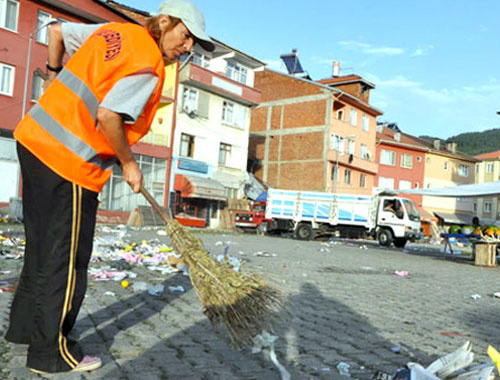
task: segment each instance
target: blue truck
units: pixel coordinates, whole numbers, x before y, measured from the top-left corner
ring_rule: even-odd
[[[268,189],[265,217],[267,221],[264,230],[268,232],[293,232],[295,238],[302,240],[309,240],[320,234],[335,234],[346,237],[360,237],[371,236],[379,241],[380,245],[387,246],[393,244],[397,247],[404,247],[408,240],[414,240],[421,237],[421,227],[420,216],[415,204],[411,200],[386,191],[372,196],[362,195],[340,194],[321,192]]]

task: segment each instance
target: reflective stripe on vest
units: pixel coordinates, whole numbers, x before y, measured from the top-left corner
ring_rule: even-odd
[[[68,70],[64,68],[56,78],[60,81],[80,98],[83,102],[87,108],[94,121],[96,121],[97,110],[99,106],[99,103],[97,98],[89,88],[83,81]]]
[[[62,126],[41,107],[37,103],[29,112],[30,116],[43,128],[51,135],[62,144],[74,153],[86,161],[94,164],[98,166],[103,170],[110,168],[116,161],[116,159],[112,158],[105,160],[100,157],[94,149]]]

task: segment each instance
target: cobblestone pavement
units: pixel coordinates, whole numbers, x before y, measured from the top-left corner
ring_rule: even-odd
[[[426,365],[440,355],[453,351],[468,339],[472,342],[476,363],[485,361],[488,343],[500,348],[500,336],[497,332],[500,313],[500,301],[491,295],[500,290],[499,269],[477,267],[464,260],[444,258],[439,253],[418,249],[381,249],[373,245],[363,250],[357,243],[333,245],[328,249],[320,241],[306,242],[283,238],[248,235],[199,233],[207,249],[213,252],[223,252],[219,241],[231,241],[230,254],[247,260],[246,271],[256,271],[284,291],[291,316],[283,312],[283,322],[276,326],[274,333],[279,337],[275,345],[278,358],[291,374],[292,379],[344,379],[336,369],[339,362],[349,363],[352,378],[367,380],[378,370],[391,374],[410,360]],[[136,281],[186,287],[186,293],[173,293],[166,290],[159,298],[121,288],[117,281],[91,283],[74,332],[88,354],[100,356],[104,364],[102,368],[90,373],[49,375],[50,379],[183,379],[218,380],[241,379],[268,380],[280,378],[278,370],[263,353],[253,354],[248,350],[234,351],[212,331],[187,277],[177,274],[163,275],[135,265],[133,269],[138,275]],[[0,379],[32,379],[44,377],[32,374],[25,368],[26,346],[12,345],[1,339],[0,344]],[[0,335],[5,333],[12,293],[0,293]],[[0,260],[0,270],[12,270],[11,274],[0,274],[0,278],[17,277],[21,264],[20,260]],[[133,240],[156,238],[168,243],[168,238],[150,230],[133,232]],[[406,278],[394,275],[394,270],[407,270],[409,274]],[[107,263],[101,261],[90,266],[99,267]],[[103,295],[108,290],[115,292],[115,296]],[[260,250],[270,255],[254,256]],[[474,293],[482,296],[476,300],[470,298]],[[393,352],[393,347],[400,347],[400,352]]]

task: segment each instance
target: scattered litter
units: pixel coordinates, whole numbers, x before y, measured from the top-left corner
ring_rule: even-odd
[[[161,229],[157,231],[157,234],[161,236],[166,236],[167,234],[167,232],[165,230]]]
[[[500,298],[500,292],[495,292],[497,293],[493,293],[493,297],[496,298]]]
[[[115,297],[115,293],[111,291],[107,291],[103,293],[105,294],[103,295]]]
[[[325,247],[322,247],[317,250],[320,252],[330,252],[330,249]]]
[[[439,334],[443,336],[468,336],[465,334],[453,331],[440,331]]]
[[[281,365],[277,359],[276,354],[274,348],[274,342],[279,338],[270,334],[266,331],[263,331],[262,333],[253,338],[254,344],[252,351],[253,354],[259,353],[265,349],[269,350],[270,359],[280,372],[281,378],[283,380],[290,380],[291,378],[289,372]]]
[[[393,273],[396,275],[401,277],[405,277],[408,276],[408,271],[399,271],[397,270]]]
[[[393,346],[391,349],[392,352],[397,353],[401,352],[401,348],[398,346]]]
[[[4,271],[0,271],[0,274],[10,274],[11,272],[12,271],[2,270]]]
[[[121,282],[121,286],[124,288],[128,288],[130,284],[129,281],[125,280],[122,280]]]
[[[185,292],[185,290],[183,286],[168,286],[168,290],[171,292]]]
[[[243,255],[245,255],[245,252],[241,251],[239,251],[238,254]]]
[[[148,284],[144,282],[137,282],[132,285],[133,292],[143,292],[148,290]]]
[[[276,257],[277,255],[277,254],[266,252],[268,251],[258,251],[254,253],[253,256],[260,257]]]
[[[398,374],[395,376],[385,373],[381,371],[376,371],[374,375],[369,379],[372,380],[398,380],[402,379],[398,377],[397,378]]]
[[[473,294],[469,296],[471,297],[470,298],[474,299],[472,300],[477,300],[481,298],[481,295],[477,294]]]
[[[497,370],[500,374],[500,354],[492,345],[488,346],[488,350],[487,352],[489,356],[497,368]]]
[[[349,372],[350,366],[349,364],[344,362],[340,362],[337,366],[337,370],[339,371],[339,374],[350,378],[351,377]]]
[[[490,375],[494,369],[495,365],[489,362],[479,365],[468,367],[473,363],[474,354],[471,350],[471,343],[468,341],[455,351],[440,358],[431,363],[428,367],[424,368],[421,364],[409,362],[406,369],[399,370],[394,377],[394,380],[441,380],[445,379],[454,380],[488,380]],[[490,348],[488,352],[490,355]]]
[[[164,285],[162,284],[157,284],[159,285],[151,286],[148,289],[148,294],[150,294],[152,296],[159,296],[164,290]]]

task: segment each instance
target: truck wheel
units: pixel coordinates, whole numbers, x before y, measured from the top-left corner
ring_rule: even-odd
[[[256,232],[258,235],[267,234],[268,230],[268,223],[266,222],[262,222],[261,224],[257,226],[256,231]]]
[[[404,248],[407,242],[407,239],[403,238],[395,238],[394,241],[394,245],[399,248]]]
[[[392,232],[390,230],[386,229],[382,229],[379,233],[378,236],[379,244],[386,247],[390,246],[393,240]]]
[[[310,240],[314,237],[314,233],[313,229],[311,225],[307,223],[301,223],[297,228],[295,234],[297,239],[302,240]]]

